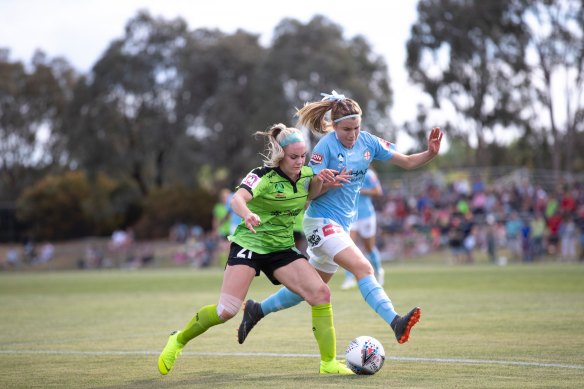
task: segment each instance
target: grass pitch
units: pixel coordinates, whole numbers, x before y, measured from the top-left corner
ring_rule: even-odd
[[[243,345],[237,344],[236,331],[242,313],[233,320],[213,328],[187,345],[168,376],[161,376],[157,370],[157,359],[171,329],[181,329],[201,306],[216,303],[222,278],[221,270],[161,269],[24,273],[0,273],[0,388],[280,388],[316,387],[321,388],[402,387],[415,388],[584,388],[584,265],[552,263],[498,267],[481,264],[466,266],[386,263],[386,289],[398,312],[405,313],[416,305],[422,306],[422,321],[414,328],[409,343],[398,345],[390,329],[364,302],[358,290],[340,291],[343,273],[337,274],[331,282],[338,353],[341,357],[348,342],[358,335],[372,335],[384,343],[387,359],[385,365],[375,376],[319,376],[317,346],[311,332],[311,311],[306,304],[268,316],[257,326]],[[263,275],[255,280],[248,296],[259,300],[278,290]]]

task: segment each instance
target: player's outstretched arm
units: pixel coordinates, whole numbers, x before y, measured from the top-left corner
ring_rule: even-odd
[[[409,155],[405,155],[398,152],[395,152],[390,162],[404,169],[409,170],[417,168],[429,162],[438,154],[443,136],[443,134],[439,127],[434,127],[431,131],[428,138],[428,147],[426,151],[419,153]]]

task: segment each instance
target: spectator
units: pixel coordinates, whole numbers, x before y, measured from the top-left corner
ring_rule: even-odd
[[[41,253],[39,258],[39,262],[41,263],[45,263],[49,262],[53,259],[55,250],[53,245],[49,242],[45,242],[41,249]]]
[[[544,235],[546,226],[545,221],[541,212],[537,211],[534,216],[530,221],[531,238],[530,243],[531,243],[530,247],[531,257],[535,259],[542,255],[544,250]]]
[[[453,214],[451,218],[450,223],[448,227],[448,243],[453,257],[453,261],[455,264],[460,263],[464,263],[466,260],[466,255],[464,243],[465,237],[465,227],[463,226],[462,219],[461,215],[457,214]]]
[[[37,258],[36,248],[33,240],[29,238],[25,241],[24,246],[24,262],[29,265],[30,265],[36,262]]]
[[[579,208],[575,222],[579,231],[579,246],[580,250],[579,255],[579,259],[580,261],[584,261],[584,204],[582,204]]]
[[[576,258],[577,230],[576,225],[573,218],[571,214],[564,214],[563,221],[560,227],[559,232],[561,252],[561,256],[562,260],[567,261],[574,261]]]
[[[553,256],[558,252],[559,238],[559,233],[562,222],[562,217],[558,209],[555,207],[554,212],[551,216],[547,218],[546,233],[547,231],[547,248],[548,254]]]
[[[19,270],[20,269],[22,264],[19,251],[16,247],[10,247],[7,252],[6,255],[6,262],[9,267],[13,269]]]
[[[508,219],[505,224],[507,247],[509,251],[512,260],[520,260],[522,256],[522,243],[520,234],[523,223],[520,218],[517,211],[512,211]]]
[[[497,248],[496,227],[496,221],[494,215],[488,214],[486,218],[487,222],[486,235],[486,243],[487,251],[489,262],[493,264],[496,263]]]

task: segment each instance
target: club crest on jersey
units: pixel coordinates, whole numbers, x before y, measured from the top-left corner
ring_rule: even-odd
[[[337,157],[339,162],[341,163],[344,162],[344,157],[340,152]]]
[[[253,173],[248,173],[248,174],[244,179],[242,182],[242,184],[246,185],[252,189],[254,189],[256,187],[260,180],[260,177],[257,175]]]
[[[310,160],[310,163],[315,164],[319,164],[323,162],[323,155],[317,153],[313,153],[313,154]]]
[[[313,230],[312,234],[307,237],[307,241],[312,247],[316,246],[320,243],[321,239],[321,238],[318,233],[318,230]]]
[[[363,158],[367,161],[369,161],[371,157],[371,154],[369,150],[368,149],[364,151]]]
[[[277,193],[275,195],[276,198],[285,198],[286,196],[284,192],[284,184],[279,182],[275,184],[275,188]]]

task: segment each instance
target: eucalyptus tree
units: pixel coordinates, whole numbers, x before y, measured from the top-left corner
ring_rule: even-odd
[[[32,58],[32,63],[28,66],[18,61],[10,61],[8,49],[0,52],[0,198],[9,201],[15,200],[23,189],[34,181],[38,175],[58,165],[63,150],[56,147],[58,139],[55,129],[59,127],[66,102],[75,81],[75,73],[66,60],[59,58],[49,59],[42,51],[37,51]]]
[[[262,91],[268,94],[263,99],[270,111],[276,110],[280,107],[287,105],[286,118],[291,121],[296,108],[300,108],[305,102],[320,99],[320,92],[330,93],[333,89],[358,101],[364,111],[363,127],[388,137],[392,135],[394,130],[390,117],[389,110],[393,102],[388,69],[382,56],[374,53],[370,44],[363,36],[345,38],[341,26],[318,14],[305,24],[293,19],[283,19],[275,29],[272,42],[264,66],[263,85],[269,86]]]
[[[168,158],[176,144],[181,141],[180,128],[176,114],[176,99],[182,83],[182,76],[178,70],[182,52],[188,38],[187,24],[181,19],[167,20],[154,18],[143,10],[127,23],[124,37],[114,40],[83,81],[79,83],[69,110],[64,130],[68,137],[68,148],[71,153],[71,162],[86,168],[91,173],[103,171],[117,178],[131,178],[143,194],[147,194],[152,187],[164,185]]]
[[[560,169],[572,172],[575,162],[579,163],[580,169],[584,168],[584,157],[578,151],[584,147],[582,140],[584,133],[584,3],[580,0],[564,0],[556,1],[546,0],[526,1],[523,20],[529,32],[529,55],[526,60],[530,67],[533,90],[530,107],[533,128],[537,130],[541,140],[551,145],[552,164],[555,172],[559,174]]]
[[[256,119],[257,111],[254,103],[256,99],[255,93],[264,86],[258,83],[257,77],[259,65],[265,55],[265,49],[258,43],[258,36],[241,30],[229,35],[218,30],[198,29],[190,32],[188,43],[185,48],[181,69],[184,79],[180,91],[180,98],[177,103],[177,111],[192,145],[193,152],[188,157],[187,169],[196,166],[207,166],[217,179],[226,185],[230,185],[261,160],[256,154],[262,146],[253,143],[252,133],[261,130],[273,123],[261,123]]]
[[[526,126],[523,111],[527,101],[530,82],[525,61],[525,50],[529,37],[521,20],[523,6],[516,1],[442,0],[421,0],[418,4],[418,19],[412,27],[410,37],[407,43],[407,69],[412,80],[417,83],[431,96],[434,107],[445,111],[451,135],[463,139],[469,147],[476,147],[476,160],[467,162],[473,164],[492,163],[484,153],[486,143],[497,142],[497,127],[505,132],[522,131]],[[503,135],[508,138],[513,138],[512,134]]]

